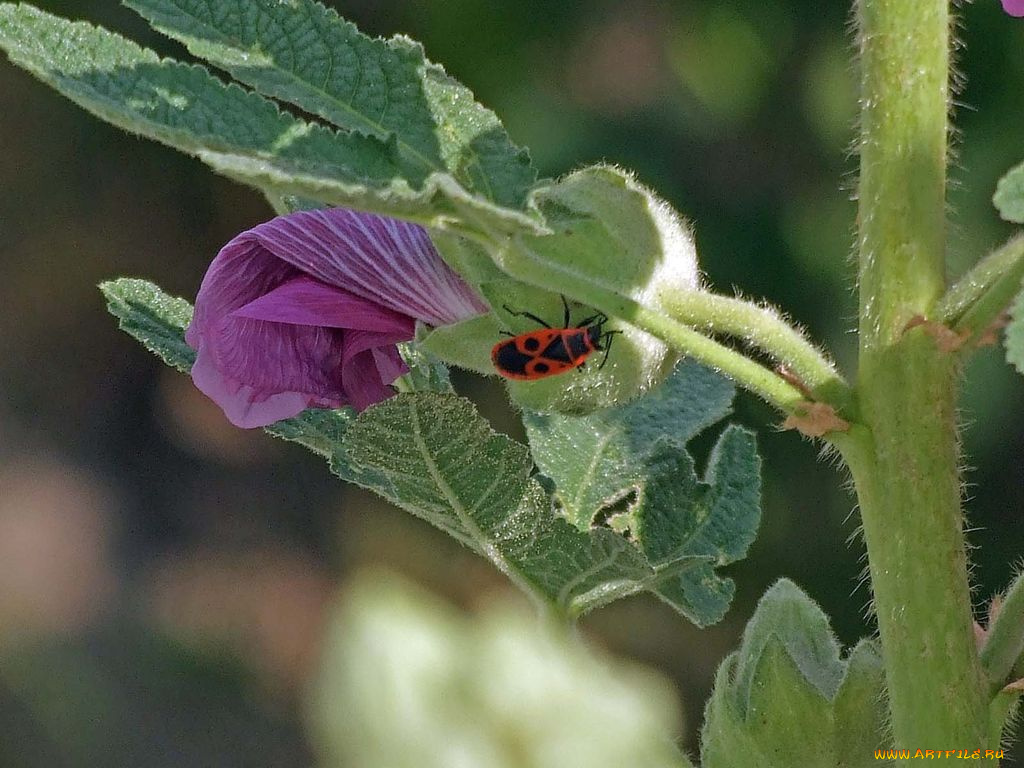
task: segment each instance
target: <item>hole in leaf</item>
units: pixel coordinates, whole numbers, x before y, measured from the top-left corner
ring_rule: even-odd
[[[638,500],[638,491],[634,488],[598,510],[594,520],[594,525],[608,528],[628,538],[632,538],[632,511]]]

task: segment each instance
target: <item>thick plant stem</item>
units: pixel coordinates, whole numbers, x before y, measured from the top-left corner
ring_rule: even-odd
[[[931,315],[945,288],[945,185],[949,51],[949,0],[860,0],[858,6],[862,67],[862,122],[859,212],[860,310],[859,406],[863,424],[835,440],[851,468],[859,499],[875,606],[884,655],[894,737],[899,748],[988,748],[986,688],[974,640],[962,515],[955,412],[956,363],[921,327],[907,330],[912,318]]]

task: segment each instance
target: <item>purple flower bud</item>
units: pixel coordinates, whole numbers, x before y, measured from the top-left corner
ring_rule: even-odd
[[[1002,5],[1005,12],[1016,17],[1024,17],[1024,0],[1002,0]]]
[[[220,250],[204,277],[185,339],[198,353],[191,375],[196,386],[219,405],[234,425],[253,428],[296,415],[308,407],[334,408],[349,404],[360,410],[393,394],[389,385],[407,370],[397,351],[396,343],[413,339],[416,319],[434,326],[454,323],[487,311],[487,306],[440,258],[423,227],[394,219],[336,208],[281,216],[238,235]]]

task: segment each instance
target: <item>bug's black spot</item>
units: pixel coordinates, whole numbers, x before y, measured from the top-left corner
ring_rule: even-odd
[[[538,373],[545,373],[550,370],[549,366],[545,363],[541,362],[537,362],[534,366],[533,370]]]
[[[583,333],[578,332],[568,336],[568,341],[569,353],[573,360],[584,360],[594,347],[593,343],[588,341],[589,336]]]
[[[533,337],[529,337],[523,341],[523,347],[528,351],[534,352],[538,350],[540,346],[540,342],[537,338]]]
[[[565,346],[564,337],[567,334],[561,333],[553,338],[550,344],[544,350],[542,354],[544,358],[562,363],[574,364],[574,360],[569,354]]]
[[[520,352],[516,347],[514,340],[510,340],[497,346],[492,355],[495,364],[499,371],[511,374],[525,375],[527,365],[533,358]]]

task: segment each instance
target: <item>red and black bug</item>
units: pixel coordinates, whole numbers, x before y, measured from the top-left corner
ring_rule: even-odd
[[[600,368],[607,360],[612,338],[622,331],[605,331],[604,326],[608,321],[607,315],[599,313],[585,319],[574,327],[570,325],[570,309],[563,295],[564,316],[563,327],[554,328],[537,316],[528,312],[514,311],[506,305],[504,309],[512,315],[525,317],[538,323],[542,328],[517,335],[507,333],[511,338],[497,343],[492,350],[492,362],[499,373],[506,378],[531,381],[559,374],[569,370],[581,368],[594,351],[605,351]]]

